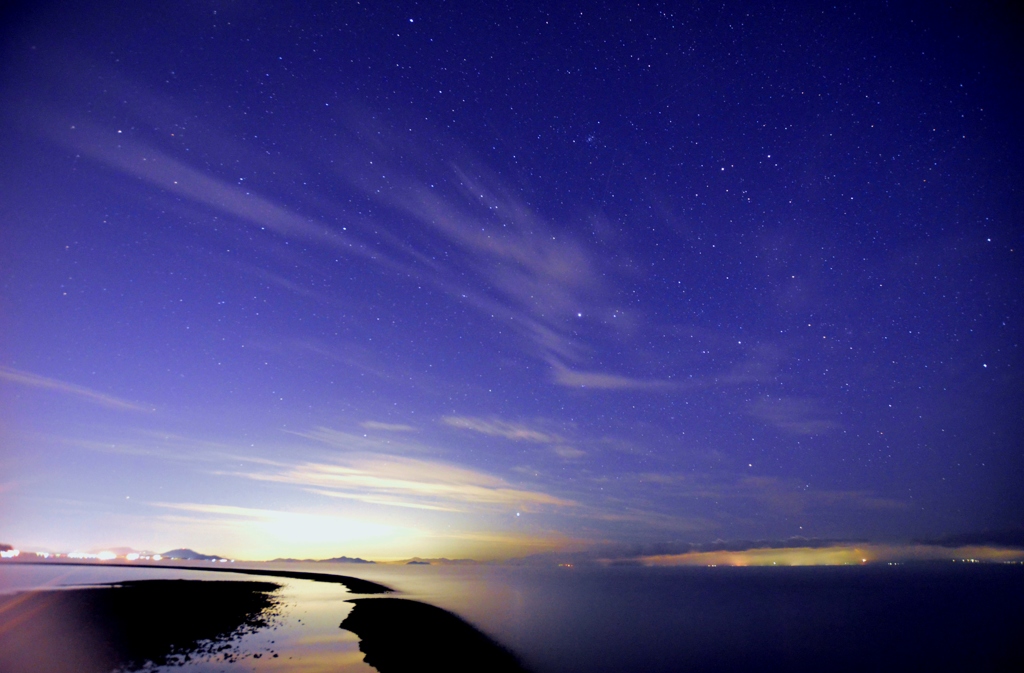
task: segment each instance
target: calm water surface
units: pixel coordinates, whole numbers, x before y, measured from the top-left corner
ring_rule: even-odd
[[[424,601],[455,612],[515,652],[527,667],[539,673],[622,671],[791,671],[1024,670],[1024,566],[769,568],[636,568],[552,569],[474,566],[372,566],[339,564],[262,564],[253,567],[335,573],[372,580],[395,588],[402,597]],[[342,586],[276,578],[285,607],[275,629],[245,636],[239,648],[250,655],[235,663],[193,661],[189,670],[366,671],[355,635],[337,628],[352,606],[344,601],[352,596]],[[27,588],[157,578],[246,579],[243,575],[147,569],[0,567],[0,592]],[[276,660],[251,656],[272,651],[280,654]]]

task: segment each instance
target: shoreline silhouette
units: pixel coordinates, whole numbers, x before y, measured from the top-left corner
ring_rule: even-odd
[[[359,648],[364,654],[364,662],[383,673],[405,673],[421,670],[443,670],[452,673],[487,671],[491,673],[525,673],[525,669],[510,651],[453,613],[423,602],[397,598],[362,598],[347,601],[355,606],[339,627],[356,633],[360,640]]]
[[[124,568],[137,568],[183,570],[228,573],[236,573],[257,576],[307,580],[317,582],[340,584],[352,593],[365,595],[393,593],[394,589],[378,583],[354,577],[326,573],[234,567],[230,568],[180,565],[94,562],[60,561],[16,561],[9,565],[75,566],[101,568],[107,567]]]
[[[229,663],[243,655],[232,646],[239,637],[271,625],[280,608],[275,594],[282,586],[273,582],[164,579],[128,581],[70,589],[34,589],[0,597],[0,670],[9,673],[108,673],[113,670],[132,670],[146,666],[148,661],[157,666],[181,664],[202,657],[218,657]]]

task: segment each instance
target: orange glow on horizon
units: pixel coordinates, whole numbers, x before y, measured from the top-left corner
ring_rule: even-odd
[[[658,566],[690,565],[699,566],[773,566],[862,565],[868,563],[943,560],[966,562],[1024,562],[1024,550],[984,546],[945,547],[933,545],[894,544],[865,544],[861,545],[840,545],[818,548],[803,547],[787,548],[768,548],[733,551],[692,552],[683,554],[647,556],[640,559],[645,565]]]

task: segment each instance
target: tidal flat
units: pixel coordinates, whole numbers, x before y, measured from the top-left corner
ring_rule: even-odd
[[[240,637],[271,627],[280,613],[276,592],[282,587],[272,582],[242,581],[211,581],[176,579],[150,579],[64,589],[31,590],[0,597],[0,670],[7,672],[62,673],[68,671],[94,673],[180,665],[195,659],[219,659],[230,663],[238,653],[233,644]]]
[[[420,670],[425,663],[447,671],[482,670],[513,673],[524,670],[511,652],[451,612],[416,600],[378,597],[393,592],[383,584],[339,574],[263,568],[70,563],[19,564],[0,565],[0,672],[21,673],[193,670],[198,671],[378,671],[386,673]],[[274,582],[235,579],[253,575],[274,578]],[[113,576],[146,578],[96,582]]]
[[[201,568],[191,569],[3,564],[0,570],[0,672],[13,673],[24,671],[284,671],[362,673],[375,670],[363,663],[357,635],[337,626],[353,607],[345,601],[356,596],[341,584],[282,577],[259,577],[258,582],[244,574]],[[196,628],[217,615],[216,628]],[[36,638],[41,631],[57,634],[50,638]],[[148,644],[141,651],[136,644],[141,642]]]

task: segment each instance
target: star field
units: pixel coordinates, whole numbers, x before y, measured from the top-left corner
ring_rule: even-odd
[[[3,33],[0,263],[0,535],[38,549],[187,546],[238,556],[507,557],[612,544],[660,551],[718,540],[813,538],[903,541],[1014,528],[1024,512],[1021,485],[1021,173],[1019,16],[1003,6],[865,5],[766,7],[754,4],[601,6],[336,3],[293,7],[204,2],[164,9],[49,4],[10,10]]]

